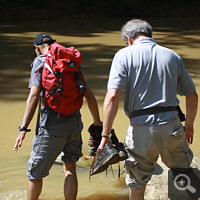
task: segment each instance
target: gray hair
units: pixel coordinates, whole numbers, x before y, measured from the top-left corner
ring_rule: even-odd
[[[121,31],[121,35],[122,39],[126,42],[127,45],[128,43],[128,41],[125,36],[128,35],[130,38],[135,39],[140,36],[152,37],[152,28],[149,23],[148,23],[145,21],[138,19],[134,19],[129,21],[124,25],[123,24]]]

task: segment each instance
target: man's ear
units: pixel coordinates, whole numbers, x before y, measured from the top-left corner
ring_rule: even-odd
[[[35,45],[35,49],[37,49],[37,51],[41,51],[40,50],[39,46]]]
[[[125,35],[126,38],[128,43],[127,42],[127,46],[129,46],[133,45],[133,40],[128,36],[130,35]]]
[[[35,45],[34,49],[36,54],[38,55],[36,56],[41,55],[41,51],[39,46],[37,45]]]

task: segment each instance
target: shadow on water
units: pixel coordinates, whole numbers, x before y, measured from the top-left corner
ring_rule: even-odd
[[[32,54],[32,43],[35,36],[40,32],[47,32],[56,37],[57,41],[63,45],[68,46],[74,46],[81,51],[83,59],[82,68],[86,78],[88,85],[94,85],[94,81],[96,87],[93,88],[98,96],[102,96],[102,92],[99,93],[97,88],[104,88],[104,94],[105,91],[111,60],[115,52],[121,48],[121,46],[104,45],[100,44],[97,39],[95,43],[89,44],[74,43],[66,38],[65,42],[59,42],[58,38],[73,37],[73,41],[80,40],[83,38],[90,38],[100,37],[95,35],[95,33],[103,33],[119,30],[121,23],[117,26],[116,23],[105,23],[99,22],[100,25],[94,21],[90,22],[80,20],[70,21],[55,22],[40,22],[40,26],[36,23],[30,27],[29,24],[5,25],[1,25],[0,42],[1,46],[0,53],[0,83],[1,85],[0,98],[6,100],[25,100],[27,96],[28,92],[27,88],[30,72],[29,66],[34,58]]]
[[[100,101],[104,98],[109,71],[112,59],[115,53],[125,45],[120,38],[120,32],[121,26],[127,20],[63,20],[55,21],[32,21],[31,27],[28,21],[6,25],[7,24],[0,24],[0,43],[1,47],[0,52],[0,81],[1,87],[0,94],[0,98],[4,100],[26,100],[28,93],[28,88],[27,90],[30,72],[30,64],[34,58],[32,54],[32,43],[35,36],[40,32],[47,32],[56,37],[57,41],[58,42],[66,46],[74,46],[81,51],[83,59],[82,64],[82,69],[85,75],[85,79]],[[196,55],[199,48],[199,26],[198,19],[194,20],[189,19],[182,21],[173,19],[172,21],[159,19],[152,19],[148,20],[153,27],[153,35],[158,44],[180,51],[179,55],[182,57],[188,71],[193,74],[199,74],[200,58],[189,58],[181,50],[186,48],[196,50]],[[111,35],[116,32],[117,30],[118,37],[113,39],[107,38],[102,44],[102,40],[105,35]],[[82,44],[82,40],[86,41]]]
[[[106,194],[95,194],[88,196],[84,198],[78,198],[78,200],[89,200],[87,199],[96,200],[104,200],[102,199],[107,200],[128,200],[128,195],[123,194],[119,195],[121,194],[114,195],[108,194],[104,193]]]
[[[106,192],[104,193],[100,192],[102,193],[97,192],[96,193],[92,193],[94,194],[81,198],[78,198],[78,200],[86,200],[90,199],[95,200],[104,200],[102,199],[111,200],[128,200],[129,193],[128,192],[124,194],[125,193],[121,194],[116,194],[106,193]],[[122,177],[120,179],[116,181],[116,183],[112,185],[115,188],[117,188],[121,190],[124,188],[128,188],[127,187],[125,183],[125,179],[126,178]]]
[[[129,199],[128,195],[120,194],[115,195],[107,194],[106,193],[102,194],[94,193],[94,194],[81,198],[77,198],[77,200],[127,200]],[[56,200],[64,200],[63,198],[59,198]],[[45,200],[47,199],[43,199],[39,198],[39,200]]]

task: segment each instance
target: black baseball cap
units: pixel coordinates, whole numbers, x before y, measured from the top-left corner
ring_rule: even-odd
[[[41,33],[37,35],[34,40],[33,45],[33,49],[35,45],[39,45],[45,43],[52,42],[53,43],[57,40],[53,40],[51,36],[49,34],[45,33]],[[46,37],[50,39],[48,40],[43,41],[43,37],[44,39]]]

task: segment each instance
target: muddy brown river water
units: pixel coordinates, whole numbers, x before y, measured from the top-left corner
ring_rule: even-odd
[[[0,200],[22,200],[26,199],[26,192],[27,184],[26,169],[27,161],[30,155],[32,139],[34,134],[36,119],[36,115],[30,125],[32,132],[28,133],[20,150],[16,154],[13,150],[15,139],[18,132],[17,128],[20,124],[22,119],[26,100],[29,91],[27,89],[30,71],[30,65],[33,59],[32,50],[32,43],[35,36],[41,32],[47,32],[60,43],[66,46],[74,46],[81,51],[83,59],[82,63],[82,67],[87,83],[97,98],[99,105],[100,114],[102,117],[102,107],[103,101],[106,91],[106,85],[110,66],[114,53],[124,46],[124,44],[120,37],[120,30],[121,26],[127,20],[84,20],[38,21],[29,21],[15,22],[7,24],[2,22],[0,25],[0,98],[0,123],[1,127],[0,138]],[[153,27],[153,37],[159,44],[170,48],[176,52],[182,57],[186,67],[192,78],[196,86],[198,94],[200,93],[200,19],[164,19],[147,19]],[[114,177],[112,171],[108,170],[108,176],[105,172],[91,177],[91,183],[89,180],[89,169],[91,160],[86,161],[83,156],[77,164],[77,171],[79,183],[78,196],[78,200],[123,200],[128,199],[128,189],[124,182],[125,174],[122,174],[120,179],[117,178],[118,169],[117,165],[113,165]],[[44,179],[44,185],[40,200],[59,200],[63,199],[63,183],[64,177],[62,169],[62,165],[54,164],[48,177]],[[119,110],[113,127],[120,141],[124,141],[129,120],[124,114],[123,109],[122,96],[121,98]],[[86,155],[90,149],[87,144],[89,134],[86,129],[93,123],[85,101],[82,110],[82,118],[84,125],[83,134],[83,154]],[[195,123],[195,132],[194,141],[191,147],[195,156],[200,158],[200,110],[199,108]],[[181,109],[185,112],[185,97],[179,97]],[[123,163],[121,163],[121,172],[123,167]]]

